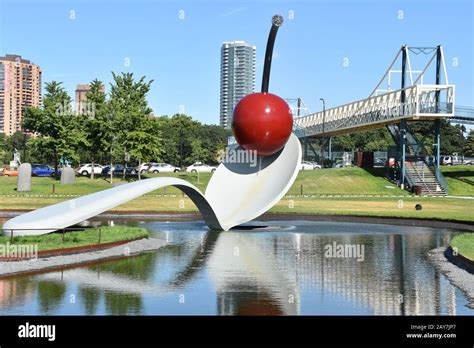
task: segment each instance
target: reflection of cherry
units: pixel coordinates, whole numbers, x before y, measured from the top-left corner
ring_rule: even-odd
[[[246,150],[256,150],[258,155],[263,156],[267,156],[275,153],[283,148],[291,134],[293,121],[291,111],[288,105],[283,99],[276,95],[268,93],[268,88],[272,56],[274,43],[278,29],[283,23],[283,18],[277,15],[272,17],[272,26],[267,43],[261,93],[254,93],[246,96],[236,105],[233,115],[232,128],[237,142]]]
[[[293,121],[292,114],[288,105],[283,99],[276,95],[269,93],[254,93],[247,96],[240,101],[235,108],[233,118],[232,128],[237,142],[246,150],[256,150],[258,155],[263,156],[268,156],[280,150],[286,143],[291,133]]]

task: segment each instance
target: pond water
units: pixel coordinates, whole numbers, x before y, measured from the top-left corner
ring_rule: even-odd
[[[108,261],[86,266],[0,280],[0,315],[86,315],[310,315],[473,315],[474,310],[467,308],[468,302],[464,294],[437,271],[426,255],[430,249],[448,245],[451,238],[459,232],[454,230],[355,223],[294,221],[260,222],[227,232],[211,232],[202,222],[190,221],[146,221],[128,220],[126,224],[142,226],[150,230],[152,237],[166,240],[169,245],[157,251],[113,261]]]

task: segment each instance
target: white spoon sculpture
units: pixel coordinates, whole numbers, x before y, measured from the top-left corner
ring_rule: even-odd
[[[290,188],[297,176],[301,159],[301,146],[297,137],[291,132],[292,122],[291,112],[285,101],[279,97],[268,92],[271,61],[276,34],[283,21],[282,16],[274,16],[267,46],[262,84],[262,92],[246,96],[239,102],[234,111],[233,128],[237,139],[247,150],[261,152],[263,156],[257,156],[258,163],[222,163],[211,178],[204,195],[195,187],[186,181],[171,177],[148,179],[127,184],[29,212],[7,221],[2,227],[5,235],[40,235],[69,227],[157,189],[173,185],[182,191],[193,201],[200,211],[206,223],[211,229],[226,230],[260,216],[277,203]]]
[[[150,192],[169,186],[173,186],[183,191],[194,203],[198,208],[207,224],[211,229],[228,230],[233,227],[251,220],[263,214],[281,199],[292,185],[298,173],[301,159],[301,144],[293,133],[284,148],[276,154],[266,157],[258,157],[258,164],[254,167],[249,163],[221,163],[211,178],[204,195],[193,185],[181,179],[169,177],[152,178],[125,184],[109,189],[35,210],[18,216],[7,221],[3,226],[4,235],[38,235],[48,233],[74,225]]]

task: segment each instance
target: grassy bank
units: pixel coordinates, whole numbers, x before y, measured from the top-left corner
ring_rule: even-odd
[[[341,197],[339,198],[286,198],[280,201],[270,212],[283,213],[298,213],[348,215],[373,216],[380,216],[408,218],[437,219],[459,221],[474,221],[474,214],[472,213],[474,205],[474,201],[470,200],[456,199],[451,198],[409,197],[398,198],[392,197],[381,197],[347,198]],[[415,210],[416,204],[422,204],[422,210]]]
[[[311,171],[301,171],[287,195],[269,212],[382,216],[455,220],[460,221],[474,221],[474,200],[446,198],[412,197],[405,191],[401,190],[383,178],[383,170],[373,170],[369,171],[359,168],[339,168]],[[0,199],[0,210],[10,210],[35,209],[70,199],[70,195],[82,195],[110,188],[110,184],[106,179],[98,178],[93,180],[83,177],[77,178],[77,184],[64,186],[50,178],[33,178],[32,192],[27,194],[16,194],[16,178],[0,177]],[[114,211],[127,212],[198,212],[193,203],[176,188],[167,188],[156,191],[115,208]],[[456,166],[452,167],[442,167],[450,187],[450,195],[474,196],[474,185],[470,185],[470,179],[474,180],[474,166]],[[199,175],[192,173],[166,173],[157,176],[172,176],[186,180],[204,191],[212,174],[204,173]],[[417,203],[422,203],[423,209],[418,211],[414,209]],[[365,195],[381,197],[349,197],[353,195]],[[55,187],[55,194],[51,193],[53,183]]]
[[[109,178],[97,177],[93,179],[81,176],[76,178],[76,183],[72,185],[61,185],[59,181],[53,178],[47,177],[32,177],[31,191],[26,193],[22,192],[20,193],[16,191],[17,177],[0,177],[0,195],[30,196],[33,195],[83,195],[100,191],[113,187],[110,183]],[[211,175],[210,173],[204,173],[199,175],[192,173],[170,173],[168,174],[158,174],[157,176],[170,176],[180,178],[188,181],[203,190],[206,187]],[[136,179],[125,180],[114,178],[112,183],[115,185],[131,182]],[[173,192],[178,192],[178,190],[170,187],[167,191],[162,189],[154,193]],[[153,175],[149,175],[148,177],[156,177]]]
[[[449,195],[468,196],[474,196],[474,165],[464,165],[462,166],[442,166],[442,172],[445,177],[448,184],[449,190]]]
[[[360,168],[337,168],[331,169],[308,171],[301,171],[294,184],[289,190],[289,194],[329,194],[408,194],[386,180],[383,176],[382,171],[376,170],[369,172]],[[111,186],[108,178],[99,177],[92,180],[86,177],[77,177],[75,185],[61,185],[56,179],[45,177],[32,177],[32,191],[27,193],[16,193],[16,177],[0,177],[0,195],[82,195],[107,189]],[[147,178],[164,176],[179,178],[188,181],[197,187],[204,192],[211,177],[210,173],[164,173],[155,175],[148,175]],[[155,191],[151,194],[181,194],[177,188],[166,188]],[[121,179],[114,179],[114,184],[129,182]]]
[[[367,170],[355,167],[356,168],[338,168],[309,171],[301,171],[287,194],[293,195],[302,193],[311,195],[344,194],[355,195],[359,194],[378,195],[408,195],[408,192],[401,190],[384,178],[384,169],[377,169]],[[59,181],[48,177],[40,178],[36,177],[32,178],[32,191],[27,193],[16,193],[16,177],[0,177],[0,195],[27,196],[46,195],[50,196],[73,195],[82,195],[107,189],[112,187],[108,178],[97,177],[93,180],[86,177],[77,177],[75,185],[61,185]],[[442,170],[449,184],[449,195],[474,196],[474,166],[443,166]],[[205,191],[211,175],[210,173],[164,173],[155,175],[148,175],[147,178],[165,176],[180,178],[189,182],[198,187],[201,191]],[[150,194],[182,194],[177,188],[164,188]],[[115,178],[114,184],[130,182]]]
[[[11,244],[31,244],[38,244],[38,251],[44,251],[65,248],[93,245],[98,245],[100,236],[100,243],[105,243],[125,241],[149,237],[148,231],[144,228],[123,226],[113,226],[115,227],[106,226],[106,227],[87,229],[80,231],[70,231],[65,233],[63,242],[63,236],[60,232],[36,236],[20,236],[14,237],[12,242],[10,237],[0,236],[0,245],[4,245],[8,242]]]
[[[447,198],[414,197],[408,196],[403,198],[397,197],[331,197],[327,198],[317,197],[285,197],[271,209],[270,213],[334,214],[341,215],[382,216],[433,219],[441,219],[457,221],[474,221],[474,214],[472,213],[474,206],[474,200]],[[190,198],[178,196],[176,197],[141,197],[126,203],[113,209],[115,211],[124,213],[129,212],[199,212]],[[64,199],[54,198],[17,198],[14,205],[10,203],[6,205],[0,202],[0,210],[15,209],[34,209],[59,202]],[[415,205],[421,203],[423,210],[415,210]]]
[[[453,238],[451,242],[451,247],[456,248],[458,253],[468,259],[472,261],[474,261],[474,233],[466,233],[464,234],[458,235]]]

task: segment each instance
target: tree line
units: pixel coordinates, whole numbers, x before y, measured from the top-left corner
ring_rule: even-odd
[[[385,127],[381,128],[344,135],[332,138],[332,151],[345,151],[352,152],[357,150],[366,151],[385,151],[389,148],[395,146],[394,142],[388,130]],[[454,153],[468,157],[474,157],[474,129],[467,131],[464,125],[453,125],[443,119],[440,122],[441,147],[440,148],[442,155],[450,155]],[[408,125],[419,141],[423,144],[427,154],[435,155],[435,135],[434,122],[430,121],[418,121],[416,122],[410,122]],[[313,143],[313,146],[318,152],[321,147],[321,141]],[[327,150],[327,143],[324,148]]]
[[[23,162],[53,164],[56,169],[66,161],[76,165],[80,163],[123,163],[126,157],[130,157],[130,165],[140,164],[147,161],[164,162],[179,166],[185,166],[198,161],[205,163],[215,164],[225,147],[230,131],[214,125],[205,125],[184,114],[176,114],[171,117],[166,116],[154,117],[147,101],[147,95],[153,80],[147,81],[144,76],[136,81],[132,73],[113,74],[113,79],[109,94],[104,93],[103,82],[96,79],[90,83],[90,90],[87,94],[87,109],[78,113],[74,112],[71,105],[72,100],[60,82],[54,81],[46,83],[42,106],[25,108],[23,112],[22,128],[24,132],[16,132],[10,138],[0,133],[0,145],[2,161],[7,164],[13,157],[14,148],[19,151]]]
[[[76,165],[80,163],[124,163],[126,156],[130,158],[130,166],[150,161],[163,162],[182,167],[200,161],[204,163],[215,164],[219,162],[231,131],[216,125],[205,125],[184,114],[176,114],[172,116],[153,116],[146,98],[153,81],[146,81],[145,77],[136,80],[132,73],[112,74],[113,80],[110,85],[110,92],[105,94],[103,82],[95,79],[90,84],[90,90],[87,94],[87,109],[77,114],[72,109],[72,100],[60,82],[54,81],[46,83],[42,106],[26,108],[23,113],[23,132],[17,132],[10,136],[0,133],[0,161],[8,164],[13,158],[14,148],[19,151],[23,162],[54,164],[56,168],[66,161]],[[385,150],[394,144],[388,131],[383,128],[335,137],[331,140],[333,151],[370,151]],[[441,120],[441,154],[459,153],[468,156],[474,156],[474,129],[467,133],[464,126],[452,125],[445,120]],[[409,124],[419,140],[423,142],[428,153],[433,153],[434,135],[433,122],[414,122]],[[321,145],[316,142],[315,146],[318,151]]]

